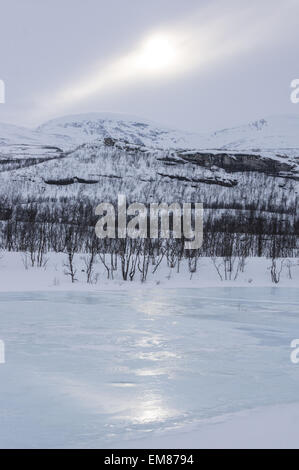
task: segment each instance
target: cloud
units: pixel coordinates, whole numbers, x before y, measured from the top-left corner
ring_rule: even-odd
[[[195,11],[192,16],[181,20],[176,23],[150,31],[142,38],[136,41],[136,46],[121,56],[97,65],[93,66],[94,73],[74,79],[71,83],[65,84],[55,94],[39,97],[37,113],[41,119],[52,114],[61,114],[75,107],[92,97],[97,97],[139,83],[176,79],[209,67],[215,63],[224,63],[235,59],[240,55],[281,38],[279,34],[279,25],[285,13],[291,19],[293,14],[292,7],[297,4],[292,0],[286,0],[284,14],[281,10],[281,4],[275,0],[259,2],[255,1],[246,4],[234,0],[226,2],[225,10],[219,7],[220,2],[213,2],[206,7]]]

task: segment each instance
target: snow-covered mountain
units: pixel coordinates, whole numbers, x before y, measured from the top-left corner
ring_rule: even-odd
[[[283,115],[281,116],[272,116],[255,121],[238,127],[219,130],[209,135],[206,145],[209,147],[233,150],[251,150],[258,151],[278,149],[277,150],[299,149],[299,115]]]
[[[49,137],[40,133],[35,130],[27,129],[28,128],[2,123],[0,123],[0,159],[15,159],[38,158],[48,158],[56,155],[61,152],[61,144],[64,144],[63,139],[58,137],[49,139]]]
[[[145,119],[124,114],[104,113],[90,113],[88,114],[71,115],[49,121],[38,127],[37,132],[43,137],[48,136],[49,140],[57,142],[63,139],[66,146],[78,145],[109,137],[135,144],[153,147],[172,148],[189,146],[191,142],[199,144],[201,138],[200,134],[185,132],[168,128],[164,126]]]
[[[103,178],[121,179],[125,186],[132,186],[128,181],[155,182],[160,181],[173,181],[180,185],[189,185],[193,187],[212,185],[235,187],[242,179],[241,172],[262,173],[271,176],[299,181],[299,116],[288,116],[272,117],[234,128],[221,130],[208,134],[190,133],[164,128],[150,121],[142,120],[133,116],[104,113],[93,113],[63,117],[47,122],[34,130],[4,124],[0,125],[0,171],[6,179],[12,178],[16,181],[31,181],[40,184],[46,189],[49,184],[101,184]]]
[[[108,113],[90,113],[85,114],[66,116],[46,122],[36,129],[31,129],[0,123],[0,158],[18,158],[51,156],[57,153],[57,148],[64,152],[73,150],[80,145],[110,137],[138,145],[143,145],[151,147],[170,148],[187,147],[199,142],[200,136],[195,134],[169,129],[147,120],[128,115]]]
[[[101,140],[108,137],[138,145],[154,148],[169,149],[209,149],[259,152],[275,150],[279,153],[286,153],[297,156],[299,147],[299,115],[271,116],[237,127],[219,130],[212,133],[194,133],[167,128],[151,121],[123,114],[103,113],[90,113],[62,117],[47,122],[35,129],[31,129],[0,123],[0,157],[4,158],[8,157],[13,158],[40,157],[57,155],[58,150],[65,151],[73,150],[80,145]]]
[[[67,145],[80,144],[107,137],[111,137],[121,140],[125,140],[131,143],[153,147],[170,148],[201,148],[235,150],[252,150],[285,149],[299,148],[299,115],[271,116],[237,127],[219,130],[212,133],[194,133],[171,129],[147,120],[127,115],[107,113],[91,113],[64,117],[47,122],[38,128],[37,132],[43,140],[48,135],[50,141]]]
[[[205,227],[209,233],[247,233],[268,235],[276,230],[289,235],[288,246],[295,246],[298,221],[299,173],[299,116],[274,117],[260,120],[250,124],[209,134],[190,133],[168,129],[147,121],[123,115],[90,114],[60,118],[47,122],[34,131],[7,125],[0,125],[0,222],[6,231],[3,236],[3,244],[11,243],[11,233],[19,233],[19,223],[29,223],[30,230],[39,230],[39,225],[33,226],[31,220],[70,225],[75,219],[80,226],[94,227],[94,209],[101,200],[115,202],[118,194],[125,194],[129,202],[203,202],[205,209]],[[23,246],[22,232],[14,246],[18,249]],[[55,235],[53,241],[55,251],[59,237]],[[267,237],[263,242],[268,253]],[[255,247],[252,253],[261,252]]]

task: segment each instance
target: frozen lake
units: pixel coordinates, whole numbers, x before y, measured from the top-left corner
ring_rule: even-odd
[[[299,336],[299,288],[207,288],[198,289],[115,291],[94,293],[0,293],[0,338],[6,345],[6,364],[0,364],[0,447],[117,447],[119,442],[141,439],[161,433],[178,430],[185,426],[196,426],[215,417],[261,406],[299,402],[299,366],[290,361],[290,342]]]

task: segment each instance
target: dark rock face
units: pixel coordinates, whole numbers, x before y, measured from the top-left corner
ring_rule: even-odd
[[[99,180],[85,179],[77,177],[74,178],[75,181],[73,182],[76,182],[84,184],[95,184],[99,182]]]
[[[166,174],[162,173],[159,172],[158,175],[163,177],[167,177],[171,179],[175,179],[179,181],[182,181],[192,183],[198,183],[213,184],[226,187],[233,187],[237,185],[239,183],[235,180],[229,179],[221,179],[217,176],[213,177],[201,177],[203,178],[193,177],[191,178],[179,175]]]
[[[252,154],[213,153],[201,152],[182,152],[177,155],[185,161],[210,169],[214,166],[222,168],[228,172],[236,172],[249,171],[262,172],[271,175],[279,176],[280,172],[292,171],[296,166],[288,163],[282,162],[269,158],[264,158],[260,155]]]
[[[116,141],[117,140],[110,138],[112,137],[108,137],[104,138],[104,145],[108,147],[113,147],[115,145]]]
[[[57,186],[70,185],[75,183],[88,184],[95,184],[99,182],[99,180],[83,179],[84,178],[74,177],[72,178],[67,178],[55,180],[51,179],[47,180],[44,180],[45,183],[51,185],[59,185]]]
[[[51,185],[56,185],[63,186],[72,184],[76,181],[75,180],[74,178],[63,178],[65,179],[54,180],[50,179],[48,180],[44,180],[45,183]]]

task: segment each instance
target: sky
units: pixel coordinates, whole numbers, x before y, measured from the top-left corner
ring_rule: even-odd
[[[64,115],[91,112],[114,112],[140,116],[170,127],[200,132],[230,127],[275,114],[299,114],[299,106],[290,102],[291,81],[299,77],[298,56],[299,28],[299,0],[184,0],[108,0],[0,0],[0,78],[5,84],[5,103],[0,105],[0,121],[30,127],[34,127],[50,119]]]

